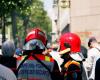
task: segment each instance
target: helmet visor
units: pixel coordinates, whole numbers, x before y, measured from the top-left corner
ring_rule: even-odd
[[[31,40],[26,43],[23,48],[25,50],[32,50],[41,49],[45,49],[45,47],[43,43],[42,42],[42,41],[35,39],[33,40]]]

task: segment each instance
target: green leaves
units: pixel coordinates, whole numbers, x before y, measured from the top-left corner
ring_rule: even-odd
[[[31,4],[32,0],[0,0],[0,13],[3,14],[7,14],[12,11],[15,10],[24,10],[28,9],[28,8]]]
[[[43,6],[43,2],[40,1],[42,0],[0,0],[0,16],[4,16],[4,15],[9,17],[10,18],[11,18],[11,14],[14,10],[15,11],[15,15],[16,19],[17,19],[15,23],[12,24],[18,24],[15,26],[13,25],[14,28],[17,27],[17,31],[16,29],[17,32],[11,34],[16,34],[20,36],[22,38],[24,38],[26,33],[26,29],[29,28],[33,28],[37,26],[41,28],[42,28],[48,35],[50,31],[51,33],[51,22],[47,15],[46,11],[44,11]]]

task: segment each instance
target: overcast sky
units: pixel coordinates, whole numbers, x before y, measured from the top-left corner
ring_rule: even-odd
[[[48,16],[50,16],[50,18],[54,19],[55,15],[54,16],[54,12],[52,8],[53,2],[53,0],[44,0],[44,9],[48,12]]]

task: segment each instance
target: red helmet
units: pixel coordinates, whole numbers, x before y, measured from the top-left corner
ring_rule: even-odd
[[[62,35],[61,36],[59,41],[60,45],[60,51],[67,49],[65,48],[70,48],[71,49],[71,53],[73,53],[80,52],[81,48],[80,50],[81,46],[81,41],[78,35],[77,35],[73,33],[68,33],[70,32],[66,33]]]
[[[46,47],[47,39],[47,38],[44,32],[38,28],[34,28],[36,29],[32,29],[27,35],[25,39],[25,43],[26,43],[31,40],[33,39],[37,39],[41,41],[42,41],[42,42]]]

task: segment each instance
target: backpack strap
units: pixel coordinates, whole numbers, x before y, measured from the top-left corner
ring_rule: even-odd
[[[100,52],[100,49],[96,47],[95,48]]]

